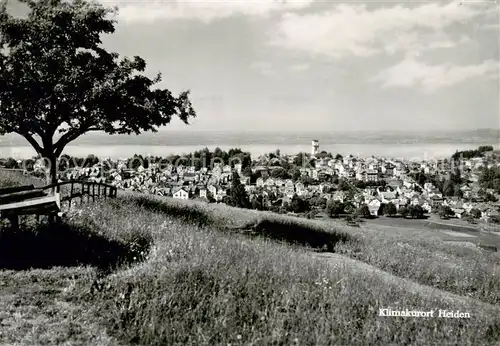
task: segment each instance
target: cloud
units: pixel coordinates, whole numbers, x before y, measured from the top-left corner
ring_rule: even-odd
[[[265,61],[256,61],[249,66],[251,70],[252,69],[255,70],[259,73],[265,76],[272,76],[277,74],[277,72],[272,63]]]
[[[302,72],[310,69],[310,65],[306,63],[301,63],[303,64],[297,64],[290,66],[290,70],[296,72]]]
[[[489,24],[484,24],[479,27],[479,29],[484,30],[496,30],[496,31],[500,30],[500,24],[496,23],[493,23]]]
[[[246,0],[188,0],[166,1],[151,2],[147,1],[113,1],[99,0],[107,6],[117,6],[119,9],[119,20],[127,23],[142,22],[148,23],[156,20],[173,19],[192,19],[199,20],[205,23],[209,23],[215,20],[238,15],[261,16],[265,16],[273,12],[298,10],[309,7],[313,0],[254,0],[250,1]]]
[[[381,82],[384,87],[419,87],[425,92],[432,93],[439,89],[451,86],[478,77],[494,78],[496,79],[500,78],[499,71],[500,66],[498,62],[491,60],[486,60],[477,65],[469,65],[461,66],[449,63],[440,65],[431,65],[418,61],[411,57],[409,57],[400,63],[381,72],[371,79],[372,82]]]
[[[317,55],[327,56],[335,59],[351,56],[365,57],[383,53],[390,54],[401,52],[416,54],[425,50],[439,48],[449,48],[468,40],[467,37],[452,37],[445,31],[454,25],[466,23],[472,20],[482,19],[492,13],[492,7],[484,3],[452,3],[425,3],[411,8],[400,5],[375,9],[370,11],[366,5],[352,4],[337,4],[325,12],[304,14],[288,13],[283,15],[271,34],[270,44],[284,48],[308,52]]]

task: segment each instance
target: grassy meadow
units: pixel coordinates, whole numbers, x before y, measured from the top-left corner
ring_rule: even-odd
[[[193,201],[183,201],[119,191],[117,199],[82,205],[72,209],[59,227],[50,227],[29,222],[18,232],[5,227],[0,232],[0,344],[19,345],[43,344],[156,345],[385,345],[500,345],[500,255],[477,248],[444,242],[427,231],[385,233],[375,229],[352,228],[327,220],[310,220]],[[427,310],[444,309],[471,313],[471,319],[378,317],[379,308]],[[15,176],[7,177],[2,172],[0,186],[18,182]]]

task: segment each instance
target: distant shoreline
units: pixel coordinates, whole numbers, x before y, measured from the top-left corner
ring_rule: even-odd
[[[113,159],[128,158],[136,154],[144,156],[148,155],[165,157],[169,155],[184,155],[207,147],[212,151],[217,147],[226,150],[233,148],[239,148],[250,153],[254,159],[263,154],[274,152],[279,149],[282,155],[294,155],[300,152],[310,153],[311,149],[309,142],[302,145],[289,145],[285,144],[241,145],[236,143],[232,145],[221,145],[217,146],[211,145],[124,145],[70,145],[65,149],[64,154],[77,157],[85,157],[91,154],[100,157],[109,157]],[[339,154],[345,156],[350,154],[354,156],[365,157],[375,156],[411,160],[426,160],[444,158],[448,158],[458,150],[467,150],[476,149],[479,145],[475,143],[466,144],[460,143],[453,144],[402,144],[398,145],[390,144],[332,144],[320,146],[320,150],[330,152],[334,155]],[[29,146],[0,146],[0,158],[26,159],[36,155],[35,151]],[[496,144],[491,144],[497,151],[500,147]]]

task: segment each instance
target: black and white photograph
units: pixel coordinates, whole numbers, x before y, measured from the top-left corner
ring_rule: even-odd
[[[294,345],[500,345],[500,4],[494,0],[433,1],[371,0],[0,0],[0,345],[141,345]]]

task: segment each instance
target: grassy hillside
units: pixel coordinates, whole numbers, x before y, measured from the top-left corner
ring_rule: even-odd
[[[498,344],[500,340],[500,261],[499,254],[441,241],[430,232],[409,233],[404,231],[389,234],[376,230],[350,228],[328,221],[315,221],[188,201],[181,201],[123,192],[117,200],[81,206],[69,213],[66,223],[55,230],[28,224],[22,233],[2,229],[0,238],[0,344],[154,344],[232,345],[265,344],[307,345],[346,344],[384,345],[391,344]],[[378,308],[430,310],[435,309],[458,310],[471,313],[472,319],[378,317]]]

